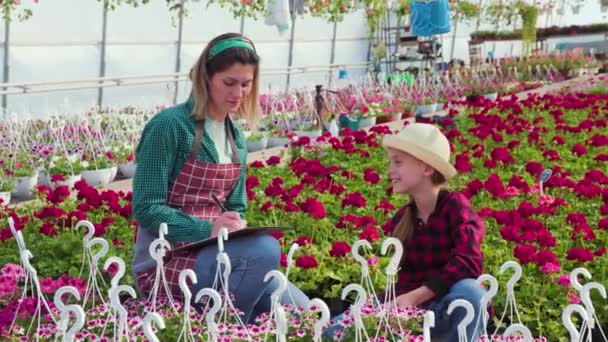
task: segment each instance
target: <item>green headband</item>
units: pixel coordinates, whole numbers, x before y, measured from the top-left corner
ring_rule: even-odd
[[[255,52],[255,50],[251,44],[245,41],[240,37],[235,37],[227,38],[220,41],[215,44],[210,48],[209,53],[208,59],[210,60],[223,51],[230,48],[239,47],[246,48],[250,50]]]

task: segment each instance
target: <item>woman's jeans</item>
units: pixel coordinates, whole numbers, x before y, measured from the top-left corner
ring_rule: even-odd
[[[229,257],[231,265],[231,271],[228,283],[229,290],[234,296],[233,302],[235,307],[243,311],[243,322],[252,323],[259,314],[270,311],[270,296],[274,290],[278,288],[278,281],[274,278],[268,282],[264,282],[264,278],[268,272],[279,268],[281,251],[278,241],[270,235],[258,234],[224,241],[224,251]],[[200,289],[212,287],[217,269],[217,260],[218,248],[216,244],[202,249],[197,257],[194,269],[199,283],[192,286],[192,291],[195,295]],[[307,296],[290,282],[287,289],[281,299],[281,303],[307,307],[309,300]]]
[[[483,327],[483,323],[480,318],[480,302],[482,297],[487,291],[474,279],[463,279],[452,286],[447,294],[437,300],[432,300],[420,306],[421,308],[433,311],[435,316],[435,326],[431,330],[431,337],[433,342],[437,341],[444,342],[458,342],[458,324],[462,321],[466,314],[465,309],[458,307],[454,309],[451,315],[447,315],[447,310],[451,302],[457,299],[463,299],[471,303],[474,309],[474,317],[472,322],[467,326],[467,337],[468,341],[477,341],[481,334]],[[335,323],[323,334],[328,338],[333,338],[333,334],[343,327],[340,323],[343,318],[342,314],[333,319]]]

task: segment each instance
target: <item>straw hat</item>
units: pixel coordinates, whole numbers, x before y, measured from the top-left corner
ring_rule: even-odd
[[[393,148],[407,153],[429,165],[443,175],[446,181],[456,175],[457,171],[450,162],[450,147],[448,139],[445,136],[435,125],[420,123],[413,123],[404,127],[399,133],[385,136],[382,143],[385,148]]]

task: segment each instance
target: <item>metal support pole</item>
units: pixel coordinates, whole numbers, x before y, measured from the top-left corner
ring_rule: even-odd
[[[450,61],[453,60],[454,56],[455,47],[456,39],[458,24],[459,21],[456,19],[454,22],[454,29],[451,44]]]
[[[294,42],[296,17],[295,3],[293,7],[293,9],[291,15],[292,16],[291,27],[289,46],[288,65],[288,69],[289,67],[290,69],[293,64],[293,56]],[[286,92],[289,90],[291,79],[291,70],[289,69],[287,74],[285,90]]]
[[[102,36],[100,56],[100,64],[99,77],[105,77],[106,67],[106,58],[107,36],[107,9],[103,5],[102,29]],[[103,101],[103,87],[98,87],[98,94],[97,105],[101,108]]]
[[[240,34],[243,35],[244,35],[245,18],[245,17],[243,14],[240,19]]]
[[[335,50],[336,46],[337,30],[337,22],[333,22],[333,31],[331,44],[330,57],[330,65],[333,65],[335,61]],[[333,74],[333,70],[330,69],[329,73],[328,88],[332,88]]]
[[[3,82],[6,83],[10,80],[9,51],[10,45],[10,21],[5,18],[5,28],[4,47],[3,70]],[[7,105],[7,95],[3,93],[2,98],[2,109],[6,111]],[[5,87],[4,90],[8,90]]]
[[[176,50],[176,59],[175,72],[178,73],[181,71],[181,57],[183,38],[182,40],[183,34],[183,11],[180,11],[178,21],[178,36]],[[179,93],[179,81],[175,80],[175,91],[173,101],[173,105],[177,104],[178,97]],[[182,0],[182,6],[184,6],[184,1]]]

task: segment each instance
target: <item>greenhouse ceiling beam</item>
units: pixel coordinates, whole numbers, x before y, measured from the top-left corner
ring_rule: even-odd
[[[31,41],[11,42],[13,47],[49,47],[82,46],[98,46],[100,41],[86,40],[77,40],[75,41],[56,42],[40,41]],[[107,46],[120,46],[124,45],[143,46],[171,46],[176,44],[176,40],[160,40],[156,41],[134,40],[108,40],[106,43]],[[355,42],[359,41],[363,42],[367,42],[370,38],[361,36],[355,37],[343,37],[336,40],[339,42]],[[285,43],[285,39],[255,39],[255,44],[257,45],[262,44]],[[312,38],[308,39],[298,39],[298,43],[308,43],[327,42],[327,38]],[[196,45],[205,46],[209,41],[193,40],[183,40],[182,45]],[[0,45],[5,43],[0,41]]]
[[[10,64],[9,66],[10,55],[9,51],[10,45],[10,21],[5,19],[5,30],[4,45],[3,68],[3,82],[6,84],[10,79]],[[7,96],[3,93],[2,100],[2,109],[7,108]],[[5,91],[8,89],[4,88],[3,90]]]
[[[178,73],[181,71],[181,55],[183,39],[183,23],[184,15],[183,11],[179,11],[178,35],[176,46],[176,59],[175,72]],[[179,82],[176,77],[174,85],[175,89],[173,101],[173,105],[177,104],[178,99],[179,87]],[[181,3],[182,9],[184,5],[184,1],[182,0]]]
[[[99,78],[103,78],[105,76],[106,68],[106,57],[107,35],[107,10],[104,5],[102,8],[103,13],[102,20],[102,36],[100,52]],[[103,100],[103,87],[99,87],[97,101],[97,105],[101,107]]]

